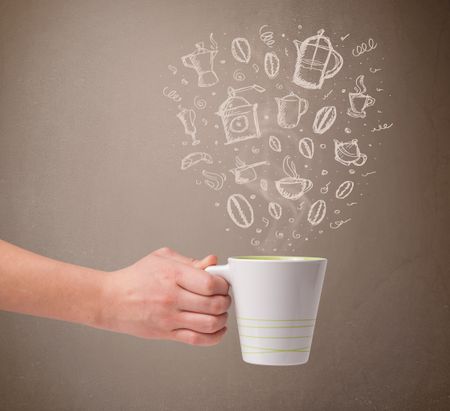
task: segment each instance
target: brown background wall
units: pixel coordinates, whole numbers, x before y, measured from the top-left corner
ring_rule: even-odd
[[[250,366],[241,361],[234,316],[223,344],[206,349],[165,342],[146,341],[69,324],[0,312],[0,410],[248,410],[317,410],[446,409],[450,408],[449,245],[449,117],[449,1],[202,1],[0,1],[0,234],[3,239],[51,257],[108,270],[118,268],[165,244],[193,256],[214,252],[223,260],[227,255],[253,253],[245,233],[239,238],[224,235],[224,215],[212,210],[210,194],[181,178],[177,169],[180,157],[166,131],[170,124],[162,98],[160,73],[167,73],[167,64],[209,32],[238,32],[248,25],[270,23],[289,26],[293,17],[310,27],[325,27],[327,31],[376,38],[383,49],[387,69],[384,80],[393,97],[384,103],[396,125],[378,154],[376,174],[360,208],[354,212],[352,224],[300,246],[300,253],[327,255],[329,263],[310,362],[303,366],[280,368]]]

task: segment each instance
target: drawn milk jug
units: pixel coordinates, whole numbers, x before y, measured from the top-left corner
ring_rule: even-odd
[[[343,59],[341,55],[335,51],[328,37],[323,36],[324,30],[320,29],[317,35],[309,37],[302,42],[294,39],[294,43],[297,49],[297,59],[293,78],[293,82],[297,85],[307,89],[320,89],[325,79],[331,78],[337,74],[342,67],[343,63]]]
[[[279,126],[283,128],[290,129],[295,127],[299,124],[300,118],[308,109],[309,105],[308,101],[291,92],[291,93],[281,98],[275,97],[276,102],[278,107],[277,122]]]
[[[215,85],[219,80],[213,68],[214,64],[214,60],[219,50],[205,48],[203,42],[201,42],[196,44],[196,50],[190,54],[185,56],[181,57],[182,62],[186,67],[194,69],[197,73],[198,77],[198,87],[209,87]]]

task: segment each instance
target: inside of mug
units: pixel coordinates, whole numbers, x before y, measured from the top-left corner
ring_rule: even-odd
[[[267,261],[271,260],[282,261],[315,261],[324,260],[324,258],[320,257],[310,257],[290,256],[240,256],[236,257],[232,257],[233,259],[246,260],[256,260]]]

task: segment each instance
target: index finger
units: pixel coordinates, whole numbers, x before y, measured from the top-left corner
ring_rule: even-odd
[[[177,284],[188,291],[205,296],[220,295],[228,295],[229,284],[221,277],[210,274],[203,270],[184,264],[179,264],[178,269],[179,267],[177,278]]]

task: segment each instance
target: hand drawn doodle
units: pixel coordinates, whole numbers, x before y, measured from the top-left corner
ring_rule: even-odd
[[[198,97],[200,96],[195,96],[194,99],[194,105],[197,109],[202,110],[206,108],[207,104],[206,100],[202,98]]]
[[[334,90],[332,88],[325,96],[324,94],[323,100],[327,99],[331,94]]]
[[[243,161],[236,155],[235,160],[236,168],[229,170],[234,175],[236,184],[246,184],[254,181],[257,179],[257,175],[255,169],[257,167],[265,165],[270,165],[269,161],[263,161],[251,164],[247,164]]]
[[[268,181],[265,179],[261,179],[260,182],[260,187],[263,191],[267,191],[268,189]]]
[[[330,180],[326,185],[320,188],[321,195],[322,194],[327,194],[328,192],[329,186],[331,182]]]
[[[307,192],[314,186],[311,180],[305,178],[301,178],[298,174],[294,163],[288,154],[283,161],[283,171],[288,176],[276,181],[275,180],[275,185],[280,195],[285,198],[291,200],[296,200],[303,196]]]
[[[163,95],[168,98],[176,102],[180,102],[182,99],[182,98],[178,93],[176,90],[170,89],[168,87],[164,87],[163,91]]]
[[[338,199],[344,199],[350,195],[354,187],[354,182],[349,180],[340,184],[335,193],[335,197]]]
[[[207,164],[212,164],[213,160],[211,155],[205,152],[193,152],[184,157],[181,161],[181,170],[185,170],[201,162],[205,162]]]
[[[268,52],[265,54],[264,65],[265,72],[269,79],[273,79],[277,77],[279,72],[280,66],[280,61],[278,57],[275,52]]]
[[[368,172],[361,174],[362,177],[366,177],[372,174],[374,174],[377,172],[375,171],[370,171],[372,172]]]
[[[285,51],[285,55],[288,56],[289,56],[289,53],[288,48],[285,48],[284,51]]]
[[[282,208],[280,204],[276,202],[270,202],[268,205],[268,211],[272,218],[278,220],[281,218],[282,214]]]
[[[246,78],[245,74],[241,71],[242,70],[237,69],[233,72],[233,79],[240,82],[240,81],[244,81]]]
[[[348,94],[350,107],[348,108],[347,113],[350,116],[354,118],[365,118],[366,114],[365,109],[374,105],[376,101],[374,98],[367,94],[365,94],[367,89],[364,84],[364,75],[359,75],[356,80],[356,85],[354,88],[355,92],[351,92]]]
[[[324,218],[326,214],[326,202],[323,200],[317,200],[316,202],[311,205],[307,218],[309,223],[314,226],[315,226],[321,223]]]
[[[255,62],[252,66],[256,74],[257,73],[259,72],[259,67]]]
[[[324,169],[321,171],[321,175],[324,176],[328,174],[328,171]]]
[[[387,123],[382,124],[384,125],[380,124],[375,128],[372,129],[371,132],[376,132],[388,129],[392,127],[393,125],[393,123],[387,124],[389,123]]]
[[[283,85],[281,83],[277,83],[275,87],[279,90],[283,89]]]
[[[350,37],[350,33],[346,34],[345,36],[341,36],[340,39],[342,41],[344,41],[349,35]]]
[[[291,217],[288,219],[289,223],[294,223],[295,219],[292,217]]]
[[[183,85],[187,85],[189,83],[184,77],[183,79],[182,77],[181,82]]]
[[[177,69],[176,67],[172,65],[168,65],[169,72],[170,70],[174,76],[175,75],[177,74]]]
[[[202,170],[202,174],[205,178],[204,183],[210,188],[216,191],[217,191],[221,190],[223,186],[226,179],[226,175],[223,173],[218,174],[220,173],[211,172],[206,170]]]
[[[381,88],[376,88],[377,93],[378,92],[381,92],[385,90]]]
[[[232,54],[236,61],[243,63],[247,63],[250,61],[251,55],[251,48],[249,43],[247,39],[245,38],[239,37],[241,38],[236,38],[232,40],[231,46],[231,50]]]
[[[323,134],[331,128],[334,123],[336,119],[337,114],[335,106],[325,106],[317,111],[313,124],[313,129],[314,133],[319,134]]]
[[[252,104],[243,97],[235,95],[249,90],[254,90],[261,93],[266,90],[262,87],[255,84],[254,85],[237,89],[228,88],[228,97],[220,106],[216,114],[221,117],[226,139],[225,144],[231,144],[254,138],[259,138],[261,134],[257,112],[257,103]]]
[[[184,127],[184,131],[186,135],[189,135],[192,139],[192,145],[196,145],[201,142],[196,138],[196,132],[197,132],[195,124],[196,114],[194,110],[190,109],[183,108],[177,115],[177,117],[180,121]]]
[[[308,159],[312,159],[314,154],[314,143],[312,139],[307,137],[305,137],[299,140],[299,151],[304,157]]]
[[[263,231],[262,230],[261,228],[256,228],[255,232],[259,234]]]
[[[348,220],[340,220],[330,223],[330,228],[333,229],[337,229],[347,222],[351,221],[351,218],[346,219]]]
[[[205,48],[204,42],[195,43],[196,50],[190,54],[186,55],[181,58],[183,65],[196,71],[198,78],[198,87],[210,87],[218,83],[219,80],[214,70],[214,60],[219,50],[213,48],[209,49]]]
[[[203,118],[202,117],[201,123],[202,121],[203,126],[206,126],[208,123],[207,119]]]
[[[270,30],[263,31],[266,27],[270,27],[267,25],[262,25],[259,29],[259,35],[260,39],[267,47],[272,48],[275,43],[273,31],[268,31]]]
[[[367,160],[367,155],[361,153],[358,144],[358,140],[354,139],[350,141],[345,142],[334,139],[335,147],[335,160],[344,165],[349,166],[351,165],[360,166],[364,165]]]
[[[254,221],[254,217],[253,208],[246,198],[241,194],[232,194],[228,199],[227,204],[227,208],[228,214],[235,225],[242,228],[247,228],[251,226]]]
[[[291,93],[281,98],[275,97],[277,104],[278,109],[277,118],[277,122],[280,127],[287,129],[295,128],[299,124],[301,116],[307,112],[309,106],[309,102],[305,99],[301,98],[297,95],[292,92]]]
[[[343,64],[343,59],[341,55],[335,51],[329,38],[323,35],[324,31],[322,28],[316,35],[308,38],[303,41],[293,40],[297,50],[297,57],[292,81],[297,85],[307,89],[320,89],[326,79],[334,77],[340,70]]]
[[[383,69],[375,68],[370,67],[369,69],[370,73],[374,74],[377,73],[377,72],[382,70]]]
[[[303,206],[305,202],[303,201],[299,203],[296,208],[298,209],[296,210],[302,210],[303,208]]]
[[[269,227],[267,226],[271,223],[270,222],[266,217],[262,217],[262,220],[266,228],[267,227]]]
[[[377,45],[372,38],[369,38],[367,42],[363,42],[359,45],[356,46],[352,51],[352,55],[355,57],[361,56],[361,55],[369,52],[377,47]]]
[[[252,146],[251,150],[253,154],[259,154],[260,150],[258,147]]]
[[[269,146],[273,151],[277,152],[281,152],[281,143],[278,137],[272,135],[270,136],[269,137]]]
[[[283,239],[284,237],[284,233],[280,232],[281,231],[276,231],[275,233],[275,237],[278,239]]]
[[[252,238],[250,242],[252,246],[255,246],[256,247],[260,245],[260,240],[253,238]]]
[[[337,209],[335,211],[334,209],[334,214],[338,215],[339,214],[341,213],[341,210]]]
[[[352,202],[350,203],[345,204],[349,207],[359,204],[356,202]]]
[[[301,234],[297,233],[296,234],[296,230],[293,230],[292,233],[292,238],[296,239],[300,239],[301,238]]]

